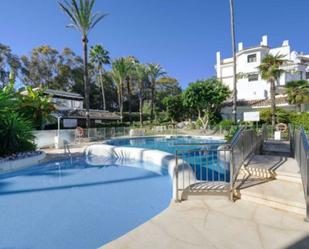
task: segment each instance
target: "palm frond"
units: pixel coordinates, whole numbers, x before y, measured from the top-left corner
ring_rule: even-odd
[[[107,13],[103,14],[97,13],[95,15],[91,17],[91,22],[90,29],[94,28],[97,24],[99,22],[108,15]]]
[[[96,26],[103,18],[107,16],[107,14],[103,14],[99,13],[92,14],[94,5],[95,4],[95,0],[79,0],[79,3],[77,0],[73,0],[69,3],[67,0],[63,0],[63,2],[58,2],[61,8],[64,12],[69,17],[72,22],[72,24],[70,24],[66,27],[73,27],[75,28],[84,35],[87,36],[90,30]]]

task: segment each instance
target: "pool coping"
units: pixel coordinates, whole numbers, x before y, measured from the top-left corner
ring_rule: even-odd
[[[20,170],[34,166],[40,163],[46,157],[46,153],[44,151],[40,151],[40,153],[36,155],[23,158],[19,159],[5,161],[0,163],[0,174],[8,173]]]
[[[149,162],[154,164],[160,167],[167,169],[172,181],[172,200],[186,199],[186,197],[183,193],[179,193],[178,197],[177,186],[176,169],[177,166],[176,157],[174,154],[166,152],[156,149],[151,149],[135,147],[129,147],[113,145],[107,143],[113,140],[146,138],[157,137],[175,136],[182,137],[190,137],[225,140],[221,137],[215,136],[177,135],[165,135],[147,136],[125,136],[117,138],[113,138],[102,142],[97,142],[87,146],[85,149],[85,156],[103,156],[107,158],[117,158],[122,159],[135,160],[143,162]],[[178,170],[178,178],[183,179],[181,189],[185,189],[189,187],[192,182],[197,182],[197,180],[190,165],[183,160],[178,160],[178,165],[181,165],[180,170]]]

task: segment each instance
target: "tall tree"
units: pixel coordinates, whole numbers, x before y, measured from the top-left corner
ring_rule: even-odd
[[[56,64],[57,66],[59,52],[55,49],[47,45],[43,45],[35,48],[31,51],[30,57],[24,56],[21,57],[22,67],[22,72],[23,80],[26,85],[34,86],[38,86],[42,85],[45,87],[50,88],[54,81],[54,77],[56,73]]]
[[[45,45],[34,48],[29,56],[25,56],[25,55],[21,57],[21,78],[24,84],[28,86],[32,86],[36,87],[40,86],[47,87],[53,89],[70,91],[79,79],[81,77],[79,73],[77,78],[77,71],[83,70],[83,63],[82,59],[78,56],[69,48],[65,48],[60,52],[49,46]]]
[[[182,120],[183,116],[184,118],[186,114],[185,106],[184,108],[183,101],[181,93],[180,95],[172,96],[165,97],[162,102],[165,106],[166,112],[169,119],[171,119],[172,123]]]
[[[151,120],[154,120],[155,102],[156,100],[155,95],[156,97],[156,87],[158,79],[166,75],[166,73],[162,66],[158,64],[148,64],[148,72],[150,84],[151,92]]]
[[[144,104],[145,92],[144,91],[147,85],[148,81],[147,67],[145,65],[141,64],[137,63],[139,64],[135,64],[135,69],[136,73],[135,73],[139,91],[138,90],[139,105],[140,123],[141,126],[143,126],[143,108]]]
[[[91,62],[94,66],[99,75],[99,79],[101,87],[102,95],[103,110],[106,110],[106,99],[105,95],[104,78],[105,69],[104,71],[104,65],[109,65],[110,63],[110,58],[109,53],[107,50],[106,51],[102,45],[96,45],[90,49],[90,60]]]
[[[281,74],[285,71],[280,67],[287,61],[284,59],[284,55],[278,54],[277,55],[267,54],[262,60],[262,62],[258,68],[262,78],[270,83],[271,104],[272,114],[272,125],[274,126],[276,123],[276,101],[275,97],[276,93],[276,83],[280,78]]]
[[[288,82],[286,86],[287,90],[288,97],[288,101],[290,104],[294,104],[298,106],[298,111],[302,111],[301,105],[304,104],[309,103],[309,82],[305,80],[296,80],[298,81],[294,81]]]
[[[165,104],[164,106],[163,99],[166,97],[173,96],[177,96],[181,94],[182,90],[179,83],[177,79],[168,76],[164,76],[157,81],[156,88],[156,109],[161,111],[165,109]]]
[[[125,58],[122,57],[112,62],[112,65],[111,76],[117,87],[118,102],[121,120],[122,123],[123,119],[123,112],[124,92],[124,84],[130,72],[132,64]]]
[[[132,88],[134,87],[134,83],[136,79],[136,74],[135,67],[134,69],[135,64],[139,63],[138,59],[136,57],[132,56],[128,56],[126,59],[129,67],[129,70],[128,75],[126,79],[126,86],[127,90],[128,102],[129,115],[130,125],[132,122]]]
[[[234,0],[230,0],[230,16],[231,34],[232,44],[233,64],[233,111],[232,109],[233,115],[234,123],[237,123],[237,76],[236,78],[237,71],[237,67],[236,48],[235,27],[235,15]]]
[[[105,14],[97,13],[93,13],[93,8],[96,0],[79,0],[79,3],[77,3],[77,0],[71,0],[71,3],[65,0],[61,4],[61,1],[59,4],[62,9],[70,18],[72,23],[67,26],[72,27],[79,31],[82,35],[83,52],[84,72],[84,78],[85,98],[87,118],[87,126],[89,129],[90,125],[89,108],[90,107],[89,96],[90,89],[88,79],[88,35],[91,30],[107,15]]]
[[[4,86],[8,85],[10,72],[12,72],[16,77],[21,67],[21,66],[19,58],[15,55],[13,54],[9,46],[4,45],[0,43],[0,86],[4,87]]]
[[[225,101],[230,95],[230,91],[228,87],[224,86],[222,82],[221,82],[216,79],[211,79],[203,81],[198,81],[190,84],[187,89],[183,93],[183,103],[185,107],[198,113],[198,120],[202,123],[203,129],[206,129],[212,117],[219,109],[223,101]]]

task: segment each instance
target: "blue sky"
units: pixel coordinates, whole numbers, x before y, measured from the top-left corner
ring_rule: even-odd
[[[220,50],[225,58],[231,55],[229,16],[229,0],[98,0],[95,9],[110,14],[90,33],[90,44],[103,44],[110,52],[113,58],[123,56],[134,55],[143,62],[153,62],[162,64],[171,76],[177,78],[183,87],[194,80],[212,77],[215,73],[214,67],[216,51]],[[1,0],[0,28],[0,42],[11,46],[12,50],[19,55],[28,54],[33,47],[47,44],[58,49],[70,46],[76,53],[81,54],[80,36],[75,30],[64,27],[70,21],[60,10],[56,0]],[[235,0],[236,8],[237,41],[243,41],[245,47],[259,44],[262,35],[268,34],[270,46],[280,45],[283,40],[289,39],[293,49],[309,53],[309,17],[309,0]]]

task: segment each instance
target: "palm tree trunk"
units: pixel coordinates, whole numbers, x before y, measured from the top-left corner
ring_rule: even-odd
[[[231,25],[231,33],[232,43],[233,61],[233,108],[232,110],[234,123],[236,124],[237,122],[237,80],[236,75],[237,71],[236,66],[237,66],[236,53],[235,31],[234,8],[234,0],[230,0],[230,7]]]
[[[90,128],[90,120],[89,111],[90,107],[89,94],[90,91],[88,81],[88,40],[86,35],[84,35],[82,40],[83,46],[83,53],[84,71],[84,88],[86,111],[86,127],[89,128]]]
[[[100,72],[101,89],[102,95],[103,108],[104,112],[106,109],[106,105],[105,92],[103,78],[103,70],[101,67]]]
[[[271,87],[270,85],[271,101],[271,109],[272,113],[271,114],[272,126],[275,126],[276,122],[276,105],[275,94],[276,92],[275,81],[273,80],[270,81]]]
[[[130,83],[130,79],[129,77],[126,81],[127,83],[128,99],[128,103],[129,115],[129,119],[131,125],[132,123],[132,105],[131,100],[132,102],[131,94],[132,96],[131,92]]]
[[[121,123],[123,122],[123,83],[121,83],[120,86],[120,95],[119,93],[120,99],[120,103],[119,107],[120,109]]]
[[[151,92],[151,118],[152,122],[154,120],[154,116],[155,102],[155,82],[152,83]]]
[[[143,126],[143,104],[144,102],[142,97],[140,97],[139,109],[140,115],[140,125]]]

